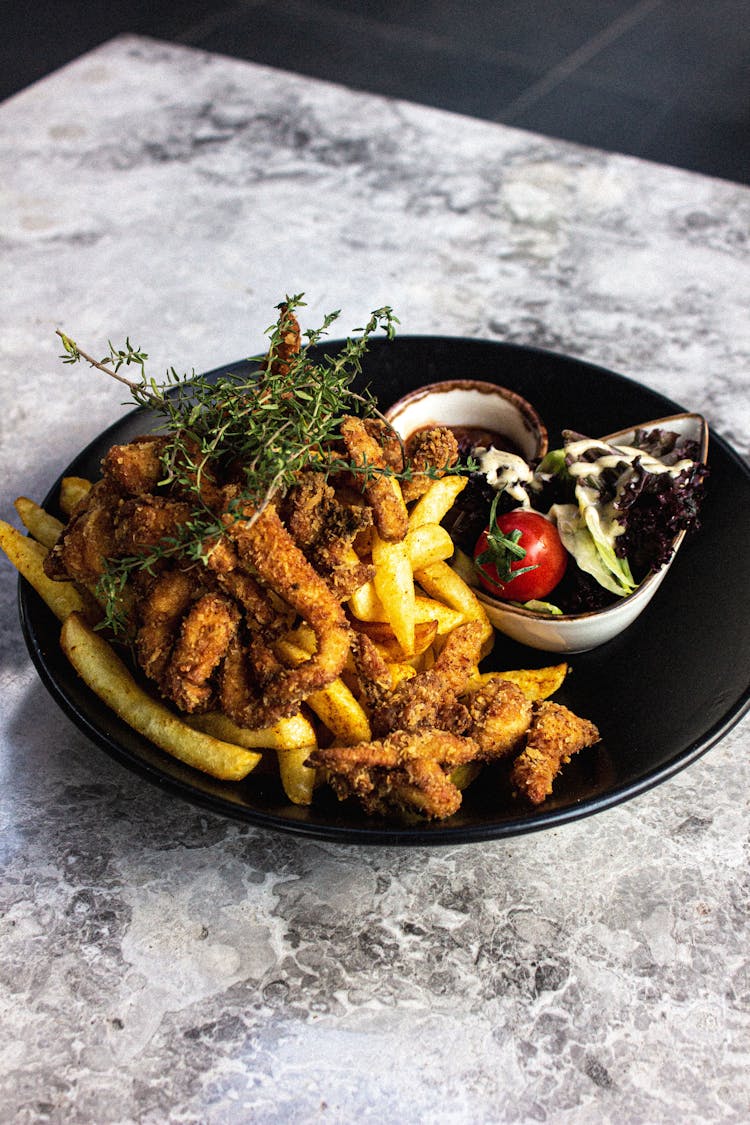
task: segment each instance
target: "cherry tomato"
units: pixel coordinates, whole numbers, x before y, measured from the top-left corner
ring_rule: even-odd
[[[489,525],[478,539],[474,553],[474,559],[480,581],[486,590],[501,599],[522,602],[545,598],[557,585],[565,573],[568,557],[555,525],[539,513],[528,509],[518,509],[496,517],[492,512]]]

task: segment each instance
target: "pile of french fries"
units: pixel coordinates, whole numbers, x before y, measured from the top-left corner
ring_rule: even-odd
[[[50,581],[43,569],[44,557],[63,530],[63,524],[33,501],[22,496],[14,504],[28,535],[0,520],[0,548],[61,622],[60,643],[64,653],[83,680],[124,722],[156,746],[190,766],[222,780],[241,781],[257,766],[265,749],[276,753],[281,782],[289,801],[304,806],[312,801],[317,772],[305,763],[316,744],[320,723],[339,746],[371,741],[368,713],[345,669],[333,683],[309,696],[299,713],[258,731],[241,728],[223,714],[179,715],[139,685],[120,655],[90,623],[91,594],[68,582]],[[448,564],[454,546],[441,522],[467,481],[460,476],[447,476],[432,482],[427,492],[410,508],[407,537],[398,542],[387,542],[372,531],[369,547],[375,569],[374,578],[356,590],[347,604],[355,627],[368,634],[390,666],[393,685],[431,666],[446,636],[463,622],[478,621],[482,624],[483,656],[490,652],[495,634],[484,609],[472,591]],[[565,663],[546,668],[481,673],[477,667],[474,678],[477,684],[494,675],[514,681],[531,700],[546,698],[560,687],[568,670]],[[277,642],[277,656],[289,666],[301,664],[316,650],[313,631],[303,623]],[[60,510],[68,517],[92,485],[79,477],[65,477],[59,498]]]

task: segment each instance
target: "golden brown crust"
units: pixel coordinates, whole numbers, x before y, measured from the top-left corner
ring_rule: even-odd
[[[79,506],[44,562],[44,568],[48,577],[57,580],[73,580],[86,589],[96,583],[104,571],[107,558],[117,553],[114,542],[115,530],[115,518],[120,495],[106,479],[94,485],[83,504]]]
[[[534,804],[539,804],[552,793],[553,783],[563,764],[567,763],[572,755],[593,744],[599,740],[599,732],[594,724],[577,716],[567,708],[550,701],[544,701],[535,705],[533,718],[525,748],[515,761],[510,779],[519,792]]]
[[[532,717],[532,704],[516,685],[498,677],[490,680],[474,691],[461,698],[467,709],[469,718],[468,734],[479,744],[482,757],[486,760],[504,757],[518,749],[529,729]]]
[[[466,729],[468,718],[466,708],[457,698],[466,688],[470,676],[478,664],[481,646],[482,628],[477,621],[458,626],[448,637],[441,652],[432,668],[402,682],[373,710],[372,723],[374,731],[379,734],[394,730],[415,731],[427,728],[436,728],[461,732]]]
[[[239,613],[230,598],[216,593],[205,593],[195,601],[182,619],[178,635],[165,677],[165,693],[184,711],[188,713],[207,710],[214,700],[214,689],[209,679],[225,656],[238,627]]]
[[[263,691],[260,700],[232,718],[249,727],[267,725],[277,718],[293,714],[307,695],[328,685],[339,675],[346,661],[350,645],[350,634],[344,611],[324,581],[317,573],[294,542],[281,521],[274,505],[269,503],[255,518],[231,522],[228,529],[236,544],[240,558],[250,565],[263,583],[278,593],[291,608],[309,623],[315,635],[318,650],[306,662],[292,669],[283,668]]]
[[[382,447],[367,429],[362,420],[349,415],[341,423],[341,434],[352,462],[358,467],[367,471],[363,491],[373,511],[373,519],[376,528],[383,541],[403,541],[408,529],[408,514],[400,488],[390,472]]]
[[[450,771],[474,759],[478,749],[473,740],[457,736],[441,729],[425,729],[417,732],[396,731],[383,739],[347,747],[318,748],[310,756],[310,763],[327,770],[330,782],[341,799],[354,795],[369,814],[386,814],[395,808],[439,819],[455,814],[461,803],[461,793],[449,778]]]
[[[443,476],[446,470],[457,464],[459,452],[457,441],[450,428],[440,426],[418,431],[410,437],[407,443],[407,460],[413,474],[412,478],[402,482],[402,490],[405,502],[409,503],[419,498],[428,490],[433,479]]]
[[[114,514],[115,524],[113,542],[113,553],[117,555],[137,555],[168,540],[176,540],[184,523],[190,518],[191,508],[186,502],[159,496],[144,495],[140,497],[120,501]]]
[[[181,621],[200,588],[197,572],[173,568],[145,585],[146,591],[137,602],[139,625],[136,636],[136,649],[140,666],[150,678],[160,684],[167,668]]]
[[[137,496],[153,492],[164,476],[162,457],[167,441],[165,437],[157,435],[143,435],[128,443],[112,446],[102,460],[102,470],[105,478],[125,495]]]

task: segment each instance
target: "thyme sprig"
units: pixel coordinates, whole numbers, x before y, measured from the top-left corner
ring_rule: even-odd
[[[128,387],[132,401],[156,415],[157,429],[167,436],[161,454],[163,477],[159,485],[189,499],[192,512],[175,534],[137,554],[109,559],[95,591],[104,609],[104,625],[120,636],[128,635],[128,586],[135,572],[156,573],[160,563],[177,557],[182,565],[205,563],[213,544],[226,533],[226,517],[254,520],[268,503],[291,488],[302,469],[313,466],[326,475],[348,472],[366,480],[380,473],[408,479],[413,475],[408,464],[402,473],[367,463],[353,463],[341,451],[340,426],[345,414],[382,418],[369,388],[360,393],[353,388],[372,334],[381,329],[392,340],[398,321],[389,305],[373,311],[365,324],[354,332],[335,353],[316,360],[311,354],[340,315],[340,310],[326,314],[320,327],[302,332],[298,350],[296,311],[305,304],[301,293],[280,302],[278,320],[265,331],[270,343],[266,354],[252,358],[245,370],[227,372],[215,378],[180,374],[171,366],[160,383],[146,373],[147,353],[127,340],[121,349],[108,342],[108,353],[100,359],[83,349],[67,334],[59,330],[65,364],[86,363]],[[211,482],[238,481],[235,498],[219,510],[210,504]],[[427,473],[437,477],[443,471],[468,471],[472,464]],[[122,370],[133,369],[138,378],[128,378]]]
[[[64,346],[63,363],[86,362],[129,387],[133,401],[159,415],[159,427],[169,438],[164,456],[165,484],[179,483],[200,497],[202,476],[211,469],[224,469],[230,464],[240,465],[244,478],[243,504],[259,510],[278,493],[291,486],[299,470],[314,461],[325,472],[331,459],[330,448],[338,440],[340,420],[346,413],[378,414],[375,402],[369,391],[359,394],[351,386],[359,373],[370,335],[382,328],[390,340],[399,321],[388,306],[373,311],[364,327],[353,330],[360,335],[348,338],[336,354],[314,363],[308,350],[320,341],[341,312],[328,313],[320,327],[303,333],[306,341],[296,354],[286,355],[286,339],[296,309],[305,305],[300,293],[283,301],[277,323],[266,331],[271,338],[267,356],[255,357],[260,369],[221,375],[213,381],[193,374],[180,376],[171,367],[161,385],[146,375],[147,354],[127,341],[121,350],[109,343],[109,354],[100,360],[83,350],[68,334],[58,332]],[[121,374],[122,367],[139,367],[141,378],[132,381]]]
[[[220,514],[211,509],[204,496],[205,481],[240,475],[241,486],[229,509],[245,519],[249,510],[256,514],[293,484],[300,470],[313,464],[326,474],[343,471],[377,473],[375,466],[356,466],[337,453],[343,415],[380,416],[370,391],[356,392],[351,384],[360,372],[370,336],[380,329],[392,340],[398,321],[389,305],[373,311],[365,325],[356,329],[337,352],[315,362],[310,354],[340,315],[340,310],[327,314],[319,328],[304,331],[298,352],[288,347],[289,331],[296,330],[295,311],[304,306],[303,293],[287,297],[280,305],[277,322],[265,331],[270,343],[266,354],[254,358],[244,371],[225,373],[214,379],[179,374],[172,366],[161,383],[147,375],[147,353],[128,340],[119,348],[108,342],[108,352],[101,359],[80,347],[70,335],[58,330],[63,347],[62,361],[67,364],[83,362],[126,385],[134,402],[157,416],[157,429],[167,437],[162,453],[163,487],[175,486],[191,499],[192,517],[181,526],[177,534],[136,555],[110,559],[96,591],[104,607],[104,624],[120,635],[125,631],[127,622],[127,584],[135,571],[153,572],[161,560],[175,557],[194,563],[205,562],[209,544],[227,531]],[[122,369],[134,369],[138,378],[127,378]]]

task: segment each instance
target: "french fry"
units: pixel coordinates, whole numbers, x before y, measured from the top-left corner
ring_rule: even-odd
[[[406,545],[411,565],[413,570],[421,569],[437,561],[448,559],[452,556],[454,549],[454,544],[447,530],[436,523],[424,523],[410,529],[406,537]]]
[[[385,610],[376,591],[374,581],[368,581],[354,591],[349,600],[348,604],[351,611],[358,619],[365,621],[385,620]]]
[[[315,732],[309,720],[300,713],[278,721],[270,727],[252,730],[240,727],[222,713],[214,712],[203,715],[191,716],[186,720],[190,726],[223,740],[247,748],[271,749],[276,752],[282,786],[287,797],[293,804],[306,805],[311,803],[316,774],[315,768],[305,766],[305,761],[317,745]],[[258,753],[258,761],[263,756]]]
[[[386,619],[391,625],[403,651],[409,653],[414,651],[415,610],[415,594],[413,573],[405,541],[385,542],[377,533],[373,536],[372,555],[376,571],[374,582],[375,590],[385,609]]]
[[[404,652],[391,625],[384,621],[370,622],[357,622],[354,626],[356,631],[366,633],[376,645],[383,656],[390,663],[396,663],[406,661],[426,651],[432,644],[438,632],[438,623],[435,619],[415,623],[414,636],[414,649],[410,652]]]
[[[468,585],[452,569],[447,563],[440,561],[414,573],[414,577],[417,582],[429,596],[444,602],[451,608],[461,613],[465,621],[478,621],[482,623],[482,656],[486,655],[491,651],[494,640],[494,631],[484,608]]]
[[[404,680],[413,678],[416,674],[416,670],[411,664],[404,662],[396,662],[387,664],[391,675],[391,686],[394,689]]]
[[[417,623],[433,620],[437,621],[437,632],[439,636],[443,636],[451,632],[459,625],[466,621],[462,613],[433,598],[429,598],[417,593],[415,597],[415,614]]]
[[[16,528],[4,521],[0,521],[0,546],[10,561],[42,598],[58,619],[64,621],[71,612],[84,612],[85,608],[82,596],[72,583],[54,581],[48,578],[43,569],[43,562],[48,552],[46,547],[35,540],[24,535]]]
[[[280,747],[276,749],[280,778],[284,792],[289,800],[294,804],[304,806],[309,805],[312,801],[314,788],[317,777],[316,767],[305,765],[312,748],[301,747],[285,748]]]
[[[458,610],[450,608],[443,602],[415,593],[415,625],[429,621],[438,621],[438,635],[446,635],[466,620]],[[355,610],[352,600],[349,604],[353,614],[361,623],[386,623],[386,611],[370,583],[371,589],[371,593],[357,601]]]
[[[247,776],[257,764],[261,755],[215,738],[189,726],[136,684],[129,671],[104,638],[89,626],[79,613],[71,613],[64,622],[61,632],[61,647],[75,669],[87,685],[115,713],[132,728],[170,755],[221,780],[237,781]]]
[[[565,662],[560,664],[536,669],[527,669],[481,673],[471,679],[470,688],[475,688],[494,679],[508,680],[516,684],[523,692],[527,699],[533,701],[547,699],[557,691],[563,684],[567,675],[568,666]]]
[[[50,548],[54,546],[63,530],[64,525],[57,519],[48,513],[35,502],[25,497],[18,497],[14,505],[19,516],[26,529],[33,538],[44,546]]]
[[[372,739],[369,721],[365,712],[344,681],[338,678],[324,688],[310,694],[306,700],[307,704],[333,734],[338,741],[344,744],[351,744]],[[283,637],[274,646],[278,656],[292,666],[299,665],[308,659],[310,654],[306,649]]]
[[[87,496],[92,487],[92,483],[88,479],[72,476],[62,478],[59,497],[59,504],[63,513],[69,517],[80,501]]]
[[[412,571],[426,567],[434,562],[450,558],[455,548],[448,532],[437,524],[424,524],[408,532],[404,542]],[[365,583],[350,596],[349,605],[352,613],[362,621],[377,621],[388,620],[387,612],[377,592],[375,582],[372,580]]]
[[[468,478],[464,476],[449,475],[433,481],[426,493],[418,500],[411,510],[409,518],[409,527],[410,531],[427,524],[439,524],[453,505],[460,492],[466,487]]]
[[[311,750],[317,743],[315,731],[309,720],[300,713],[278,721],[269,727],[252,730],[238,725],[227,716],[220,712],[209,712],[204,714],[185,716],[185,721],[190,726],[222,741],[228,742],[249,750],[268,750],[305,748]]]

